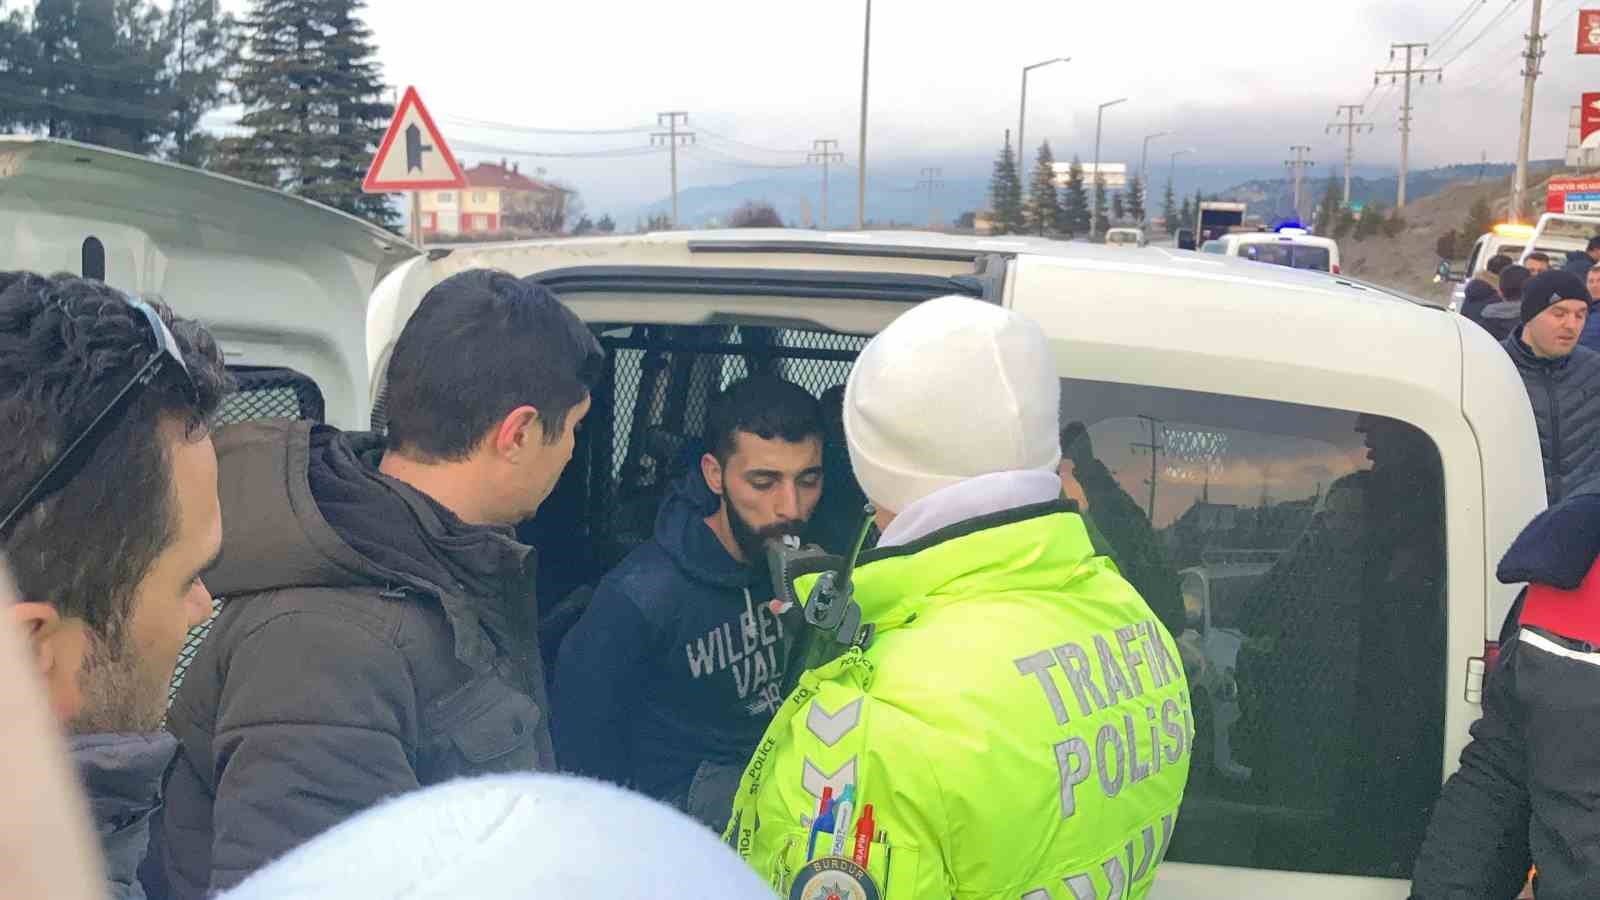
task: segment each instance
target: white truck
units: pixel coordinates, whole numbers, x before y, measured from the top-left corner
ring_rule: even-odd
[[[1164,551],[1145,558],[1173,584],[1205,575],[1202,629],[1220,640],[1203,654],[1215,671],[1232,667],[1253,727],[1240,732],[1231,708],[1195,721],[1195,740],[1213,748],[1224,721],[1226,758],[1195,768],[1152,898],[1276,897],[1399,900],[1408,896],[1411,857],[1443,778],[1453,769],[1479,711],[1484,668],[1516,590],[1493,578],[1500,555],[1545,502],[1536,432],[1526,390],[1503,350],[1479,327],[1409,297],[1349,278],[1151,246],[1137,253],[1091,244],[901,232],[681,231],[424,250],[370,225],[304,200],[196,170],[62,141],[0,136],[0,268],[84,272],[130,291],[155,293],[212,328],[230,361],[251,378],[226,414],[312,416],[349,429],[382,422],[386,364],[398,333],[427,291],[453,273],[489,265],[547,285],[593,328],[606,352],[606,370],[571,464],[533,529],[554,543],[539,554],[564,565],[594,556],[593,580],[654,511],[648,496],[671,458],[662,434],[694,434],[709,394],[745,370],[776,371],[816,393],[844,382],[863,343],[904,311],[933,296],[958,293],[1014,309],[1034,319],[1049,337],[1062,383],[1062,422],[1083,422],[1122,489],[1142,502],[1124,504],[1121,533],[1153,533]],[[1362,495],[1356,510],[1391,539],[1340,544],[1317,529],[1312,509],[1338,483]],[[1225,579],[1211,547],[1265,547],[1281,553]],[[1329,679],[1319,665],[1357,659],[1359,679]],[[1235,689],[1197,676],[1193,689],[1232,704]],[[1355,741],[1360,735],[1392,745],[1399,735],[1406,752],[1393,758]],[[1403,632],[1410,650],[1402,679],[1388,641]],[[1103,312],[1107,305],[1141,310],[1138,330]],[[1284,340],[1285,317],[1314,340]],[[1038,761],[1046,781],[1057,772],[1047,747]],[[1405,358],[1371,352],[1375,346],[1407,346]],[[1136,456],[1138,443],[1158,444],[1157,457]],[[1345,740],[1307,740],[1309,726]]]
[[[1600,233],[1600,217],[1561,213],[1544,213],[1535,226],[1517,223],[1499,223],[1475,240],[1462,270],[1454,272],[1448,261],[1441,261],[1434,282],[1452,284],[1447,306],[1450,310],[1458,311],[1465,300],[1465,284],[1486,270],[1489,261],[1497,255],[1506,255],[1519,264],[1525,264],[1528,256],[1535,252],[1545,253],[1557,269],[1563,266],[1569,252],[1584,252],[1590,238]]]

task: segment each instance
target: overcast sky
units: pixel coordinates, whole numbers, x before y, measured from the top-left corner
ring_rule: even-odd
[[[1059,55],[1072,62],[1036,70],[1030,78],[1027,142],[1050,138],[1058,156],[1093,155],[1096,103],[1127,96],[1128,102],[1106,112],[1103,159],[1137,164],[1141,136],[1163,130],[1174,135],[1151,143],[1152,165],[1180,146],[1196,148],[1187,165],[1257,163],[1280,168],[1291,144],[1311,145],[1314,177],[1342,166],[1343,138],[1323,132],[1339,104],[1365,102],[1376,132],[1357,138],[1357,166],[1398,166],[1400,88],[1373,90],[1373,69],[1389,67],[1389,43],[1438,41],[1469,6],[1474,16],[1428,56],[1427,65],[1447,63],[1443,82],[1414,87],[1413,167],[1514,158],[1521,94],[1520,37],[1529,27],[1529,0],[1332,0],[1295,4],[1262,0],[1107,2],[1020,0],[875,0],[873,12],[868,172],[915,173],[922,166],[941,166],[947,177],[984,173],[1007,128],[1016,128],[1021,66]],[[681,185],[728,182],[778,171],[755,166],[802,162],[812,138],[835,137],[850,164],[856,161],[864,0],[630,0],[515,3],[508,0],[372,0],[367,13],[389,83],[416,86],[464,161],[501,157],[469,146],[571,154],[647,146],[648,134],[559,136],[472,126],[469,120],[545,129],[611,129],[653,125],[658,110],[685,109],[702,148],[684,154]],[[1568,111],[1586,86],[1600,91],[1600,57],[1575,56],[1577,0],[1546,0],[1544,27],[1550,35],[1536,102],[1533,157],[1562,155]],[[579,188],[593,212],[636,206],[667,193],[667,159],[648,155],[610,159],[520,158],[525,171],[537,165]]]

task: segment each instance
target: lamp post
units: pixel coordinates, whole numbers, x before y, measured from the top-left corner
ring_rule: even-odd
[[[1159,132],[1144,136],[1142,154],[1141,152],[1140,179],[1141,189],[1145,195],[1141,198],[1142,204],[1143,216],[1140,222],[1141,229],[1146,227],[1149,217],[1149,187],[1147,169],[1148,145],[1152,139],[1167,136],[1168,132]]]
[[[1059,57],[1022,67],[1022,76],[1021,98],[1019,111],[1018,142],[1017,156],[1019,176],[1026,169],[1023,162],[1025,151],[1024,134],[1028,76],[1031,70],[1058,63],[1070,62],[1070,57]]]
[[[1127,101],[1127,97],[1099,104],[1097,111],[1097,119],[1094,162],[1094,174],[1095,184],[1092,205],[1092,212],[1090,238],[1092,240],[1098,235],[1100,222],[1100,207],[1104,200],[1104,177],[1100,170],[1100,156],[1103,114],[1107,108]]]
[[[858,204],[856,224],[857,230],[863,230],[865,222],[865,199],[867,156],[868,80],[870,58],[871,0],[866,0],[863,51],[862,79],[860,113],[860,133],[858,157]]]
[[[1195,152],[1194,148],[1184,148],[1179,150],[1172,152],[1169,159],[1169,187],[1173,186],[1175,171],[1175,161],[1180,156],[1190,154]],[[1166,222],[1166,225],[1169,235],[1176,235],[1181,223]]]

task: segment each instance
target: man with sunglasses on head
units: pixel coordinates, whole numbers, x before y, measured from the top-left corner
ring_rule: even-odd
[[[531,549],[515,540],[514,525],[533,516],[552,491],[569,460],[604,359],[596,337],[551,292],[502,272],[478,269],[448,277],[429,291],[397,340],[387,373],[388,435],[344,433],[329,427],[285,420],[229,426],[217,439],[227,534],[223,559],[207,581],[224,601],[173,703],[168,724],[182,744],[171,775],[162,832],[164,869],[176,898],[199,898],[232,886],[273,859],[388,797],[465,775],[554,769],[545,681],[539,653]]]
[[[136,873],[147,848],[150,818],[158,804],[160,779],[176,751],[176,741],[161,729],[169,684],[188,629],[210,615],[213,600],[202,579],[221,543],[216,457],[207,425],[230,386],[220,352],[206,331],[156,304],[135,300],[99,282],[10,271],[0,274],[0,429],[0,543],[10,560],[20,599],[3,613],[28,641],[51,707],[68,732],[105,855],[111,897],[143,898]]]

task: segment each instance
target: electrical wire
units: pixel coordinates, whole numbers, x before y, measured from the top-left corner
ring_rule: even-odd
[[[1460,59],[1509,16],[1528,1],[1526,0],[1510,0],[1505,8],[1491,20],[1485,28],[1481,31],[1467,44],[1459,50],[1445,62],[1439,64],[1439,68],[1446,68]]]
[[[1430,49],[1434,52],[1442,52],[1448,44],[1462,33],[1465,27],[1487,4],[1487,0],[1469,0],[1467,7],[1440,36],[1430,43]]]
[[[731,138],[697,125],[695,129],[698,134],[709,136],[715,140],[720,141],[750,150],[767,153],[786,155],[805,154],[811,152],[806,149],[794,149],[790,148],[784,149],[763,146]]]
[[[656,126],[648,125],[607,129],[562,129],[520,125],[446,114],[441,114],[439,119],[460,125],[518,133],[547,135],[590,136],[637,134],[652,131]]]
[[[710,157],[704,161],[741,168],[770,169],[782,170],[787,169],[801,169],[809,167],[811,163],[764,163],[742,159],[711,147],[696,143],[683,148],[688,153],[705,157]]]
[[[487,144],[471,141],[455,141],[454,148],[469,152],[539,158],[559,158],[574,159],[597,158],[624,158],[654,155],[665,151],[664,147],[645,145],[592,151],[559,152],[541,151]]]

